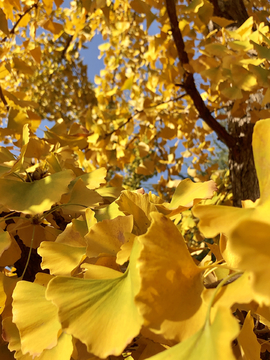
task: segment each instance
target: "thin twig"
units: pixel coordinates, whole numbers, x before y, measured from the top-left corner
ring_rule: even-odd
[[[141,110],[135,110],[135,113],[132,115],[122,124],[116,129],[115,129],[110,132],[105,134],[105,138],[113,134],[120,129],[126,125],[137,115],[144,112],[146,110],[157,107],[158,106],[171,102],[177,101],[181,99],[186,96],[187,96],[187,94],[183,94],[175,98],[160,102],[156,104],[154,104],[148,107]]]
[[[10,30],[9,34],[14,34],[16,29],[20,22],[24,17],[25,16],[33,9],[38,7],[38,4],[39,0],[34,4],[30,7],[22,14],[17,15],[20,17],[18,19],[11,30]],[[0,42],[0,43],[5,42],[8,38],[8,36],[4,37]]]

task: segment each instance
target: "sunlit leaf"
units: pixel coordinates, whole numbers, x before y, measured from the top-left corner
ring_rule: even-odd
[[[55,275],[64,276],[71,276],[74,269],[78,266],[85,256],[86,248],[70,246],[65,244],[53,242],[48,242],[46,241],[41,243],[40,247],[38,249],[38,253],[42,258],[41,269],[49,269],[51,274]]]
[[[135,304],[134,297],[139,290],[140,282],[136,266],[137,259],[140,248],[139,243],[136,243],[132,252],[129,269],[122,276],[112,279],[92,280],[84,279],[57,277],[50,282],[47,290],[46,297],[54,303],[59,308],[59,318],[65,331],[77,338],[87,345],[88,351],[100,357],[105,358],[110,355],[120,355],[128,343],[139,333],[142,321],[141,317]]]
[[[168,360],[172,359],[179,360],[196,360],[202,358],[209,359],[231,360],[235,360],[235,358],[232,351],[231,344],[238,334],[239,330],[237,321],[231,314],[227,308],[218,308],[216,315],[212,324],[208,322],[195,334],[179,344],[174,346],[168,350],[167,350],[148,359],[155,360]]]
[[[61,325],[58,320],[57,313],[57,307],[45,298],[45,294],[46,288],[37,284],[24,281],[19,281],[17,284],[13,293],[13,321],[19,330],[21,341],[21,345],[22,353],[26,353],[28,352],[32,355],[39,355],[45,349],[50,349],[57,345],[58,332],[61,328]]]
[[[116,256],[117,252],[119,251],[121,246],[125,241],[125,233],[131,233],[133,226],[133,216],[120,216],[116,218],[111,220],[104,220],[96,224],[91,227],[89,233],[85,237],[87,244],[87,256],[91,258],[92,257],[97,257],[102,254],[108,254]]]
[[[170,216],[172,216],[185,210],[191,207],[203,199],[211,198],[215,190],[216,192],[216,187],[215,182],[211,180],[207,182],[199,183],[193,183],[190,179],[186,179],[181,181],[177,187],[170,203],[164,203],[160,205],[156,205],[157,209],[161,212]]]

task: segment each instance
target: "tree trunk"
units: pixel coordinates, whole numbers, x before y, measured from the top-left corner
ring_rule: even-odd
[[[233,205],[236,206],[241,207],[241,200],[249,199],[253,201],[260,197],[259,186],[254,161],[252,147],[252,137],[254,125],[251,122],[249,112],[254,101],[261,103],[263,97],[261,93],[257,93],[252,95],[247,102],[247,112],[245,116],[241,118],[233,117],[229,111],[228,116],[228,132],[237,141],[233,147],[229,146],[229,163],[230,177],[232,186],[233,198]],[[210,0],[210,1],[214,7],[214,15],[226,18],[229,20],[234,20],[233,28],[241,26],[249,17],[244,4],[243,0]]]
[[[229,120],[229,133],[237,139],[236,144],[233,148],[229,148],[229,163],[230,177],[232,186],[233,198],[233,205],[241,208],[241,200],[249,199],[255,201],[260,196],[257,176],[254,161],[252,147],[252,136],[254,125],[250,123],[248,117],[241,119],[231,117]]]
[[[260,196],[257,176],[254,161],[252,147],[252,137],[254,125],[251,121],[250,111],[254,103],[261,103],[263,94],[259,91],[249,97],[243,105],[245,108],[245,112],[241,118],[235,116],[231,110],[233,106],[233,102],[228,102],[228,131],[213,117],[202,98],[195,84],[194,74],[188,71],[189,58],[185,48],[185,42],[179,27],[174,0],[166,0],[166,6],[171,25],[171,29],[178,55],[179,61],[183,68],[183,80],[181,87],[192,100],[200,118],[206,122],[216,133],[218,137],[229,148],[229,165],[233,196],[233,205],[241,208],[241,200],[249,199],[254,201]],[[243,0],[210,0],[213,6],[215,16],[223,17],[234,22],[230,26],[231,31],[241,26],[249,17]],[[209,25],[212,31],[215,27],[220,28],[212,21]]]

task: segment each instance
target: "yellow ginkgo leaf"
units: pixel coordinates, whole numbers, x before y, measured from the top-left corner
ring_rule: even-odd
[[[133,218],[130,214],[130,216],[119,216],[114,219],[108,220],[104,220],[93,225],[90,229],[89,233],[85,237],[87,245],[87,256],[91,258],[92,257],[97,257],[102,254],[107,254],[111,255],[116,256],[121,247],[126,241],[125,237],[125,233],[131,233],[133,226]]]
[[[85,247],[78,247],[70,246],[65,244],[47,241],[43,241],[38,249],[38,253],[42,258],[41,269],[50,269],[50,274],[62,276],[71,276],[72,272],[76,269],[84,258],[85,257],[86,249]]]
[[[133,215],[134,225],[134,232],[139,235],[145,233],[147,229],[150,224],[150,212],[157,211],[155,205],[150,202],[149,194],[139,194],[134,192],[128,191],[123,191],[120,197],[116,202],[119,207],[120,211],[128,215]]]
[[[194,205],[203,199],[211,198],[216,190],[216,186],[215,182],[211,180],[206,182],[196,183],[192,182],[190,179],[186,179],[181,181],[177,187],[170,203],[164,203],[160,205],[157,204],[156,206],[159,211],[167,215],[172,216],[186,210]]]
[[[29,352],[32,356],[36,356],[42,353],[43,350],[53,348],[57,343],[58,335],[61,325],[59,322],[57,314],[57,307],[45,298],[45,294],[46,288],[37,284],[24,281],[19,281],[16,286],[13,293],[13,321],[16,325],[19,331],[21,339],[21,349],[23,354]]]
[[[254,325],[254,321],[252,316],[250,312],[248,312],[243,325],[237,339],[239,344],[240,345],[243,358],[247,360],[259,360],[261,359],[260,355],[261,347],[254,332],[253,333]]]
[[[220,233],[228,234],[236,225],[240,221],[247,219],[253,219],[270,223],[269,213],[270,205],[270,178],[269,174],[270,162],[270,151],[268,145],[270,141],[270,119],[259,120],[255,125],[253,135],[253,148],[254,160],[258,178],[261,198],[253,206],[249,206],[245,208],[238,208],[226,206],[210,205],[196,205],[192,211],[194,215],[200,219],[199,226],[200,231],[207,237],[213,237]]]
[[[0,179],[0,188],[1,196],[0,203],[11,210],[22,212],[33,215],[37,214],[49,209],[56,202],[60,200],[62,194],[67,191],[67,187],[73,177],[73,172],[70,170],[64,170],[64,171],[50,175],[40,180],[31,182],[32,183],[6,179]]]
[[[181,341],[194,334],[202,325],[205,319],[206,307],[203,302],[201,296],[203,289],[204,289],[201,276],[202,269],[198,268],[195,264],[187,248],[185,241],[177,228],[172,221],[159,213],[155,212],[151,214],[152,222],[147,233],[138,237],[139,242],[143,245],[139,260],[138,267],[142,281],[142,285],[140,291],[136,297],[136,301],[141,312],[144,318],[144,323],[153,333],[161,335],[170,340]]]
[[[227,251],[237,255],[238,261],[237,267],[242,270],[250,272],[251,283],[254,290],[257,295],[256,300],[260,305],[265,304],[270,305],[270,280],[269,276],[270,266],[270,225],[259,221],[251,220],[242,220],[232,231],[229,237],[226,250]]]
[[[170,348],[170,349],[149,358],[149,360],[196,360],[200,359],[215,360],[235,360],[232,349],[232,342],[237,336],[239,331],[239,327],[236,319],[231,314],[227,308],[222,307],[218,309],[212,324],[208,321],[205,324],[198,332],[184,341]]]
[[[69,189],[71,189],[79,179],[81,179],[87,187],[88,189],[93,190],[99,188],[101,184],[105,184],[106,182],[105,178],[107,173],[107,170],[104,168],[100,168],[91,172],[77,177],[73,180],[71,182],[69,186]]]
[[[51,349],[45,349],[40,355],[35,357],[36,360],[70,360],[71,355],[73,351],[72,335],[71,336],[62,332],[58,339],[57,345]],[[12,317],[8,317],[3,320],[3,327],[5,335],[5,338],[9,343],[8,347],[10,351],[16,351],[15,356],[16,360],[32,360],[33,358],[29,353],[23,354],[21,350],[21,343],[20,334],[16,326],[12,321]]]
[[[142,319],[135,304],[134,296],[138,293],[140,285],[140,280],[136,266],[138,255],[140,251],[140,244],[135,241],[128,270],[121,276],[114,278],[96,280],[62,277],[56,277],[50,282],[45,296],[58,307],[59,311],[58,315],[64,330],[87,345],[88,351],[99,357],[104,358],[110,355],[120,355],[126,347],[139,332],[142,324]]]
[[[91,190],[87,188],[82,179],[79,179],[72,188],[70,192],[71,193],[63,196],[65,197],[62,197],[62,202],[66,202],[66,204],[68,211],[81,212],[85,212],[86,207],[92,207],[99,204],[103,202],[103,198],[94,190]],[[66,199],[68,199],[67,203]]]

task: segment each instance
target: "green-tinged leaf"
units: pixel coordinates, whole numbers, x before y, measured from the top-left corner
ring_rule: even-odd
[[[24,281],[19,281],[16,286],[13,293],[13,321],[16,325],[19,331],[21,339],[21,349],[23,354],[28,352],[33,356],[41,354],[44,349],[50,349],[57,345],[58,333],[61,328],[61,325],[58,320],[57,313],[57,307],[45,298],[45,294],[46,288],[37,284]]]
[[[142,285],[140,291],[136,297],[136,301],[141,312],[144,318],[144,323],[152,332],[163,336],[167,339],[177,341],[181,341],[192,335],[200,329],[205,320],[206,307],[202,300],[201,295],[204,287],[203,286],[201,275],[202,270],[196,266],[186,246],[184,239],[177,228],[172,221],[161,214],[155,212],[151,214],[152,222],[146,234],[139,236],[138,239],[142,246],[138,264],[139,272],[142,279]]]
[[[62,194],[66,192],[69,184],[73,177],[73,172],[69,170],[66,170],[61,172],[53,174],[42,179],[31,183],[5,179],[0,179],[0,188],[1,196],[0,203],[9,209],[33,215],[37,214],[49,209],[56,202],[60,200]]]
[[[101,221],[107,219],[113,219],[119,216],[125,216],[125,214],[121,211],[119,209],[118,203],[114,202],[109,205],[101,209],[98,209],[95,214],[95,219],[96,217],[97,221]]]
[[[140,249],[140,243],[135,243],[132,253],[129,268],[126,273],[117,278],[97,280],[57,277],[50,282],[47,290],[46,297],[54,303],[59,308],[59,318],[65,331],[77,338],[87,345],[88,351],[99,357],[104,358],[110,355],[120,355],[126,347],[139,332],[142,324],[142,319],[135,304],[134,297],[138,291],[140,286],[140,281],[136,267],[137,259]]]
[[[66,195],[62,198],[62,201],[65,202],[65,199],[69,197],[69,200],[65,203],[69,205],[67,206],[68,211],[81,212],[85,212],[86,207],[93,207],[103,202],[103,199],[96,191],[88,189],[87,187],[81,179],[79,179],[72,188],[70,194]]]
[[[149,360],[194,360],[202,359],[213,360],[219,359],[220,360],[235,360],[232,350],[232,342],[238,334],[239,328],[237,321],[231,314],[227,308],[218,308],[216,315],[212,324],[208,322],[195,334],[179,344],[174,346],[168,350],[166,350],[161,353],[149,358]]]
[[[86,271],[84,274],[84,278],[87,279],[97,280],[106,279],[113,279],[118,278],[122,276],[122,273],[118,271],[105,266],[89,264],[85,262],[82,266]]]
[[[69,186],[69,189],[71,189],[79,179],[81,179],[87,187],[87,188],[91,190],[99,188],[101,184],[105,184],[106,182],[105,178],[107,173],[107,170],[104,168],[100,168],[95,170],[90,173],[85,174],[77,177],[73,180],[71,182]]]
[[[0,227],[0,258],[6,249],[7,250],[10,246],[12,242],[11,238],[10,237],[10,233],[9,235],[8,231],[3,231]]]
[[[133,216],[120,216],[116,218],[111,220],[104,220],[96,224],[91,227],[89,233],[85,237],[87,244],[87,256],[91,258],[92,257],[97,257],[102,254],[107,254],[111,255],[116,256],[121,247],[126,241],[125,237],[125,233],[131,233],[133,226]]]
[[[72,272],[77,268],[85,256],[86,248],[82,247],[78,247],[70,246],[65,244],[53,242],[48,242],[46,241],[41,243],[40,247],[38,249],[38,253],[42,258],[41,269],[50,269],[50,274],[62,276],[71,276]]]

